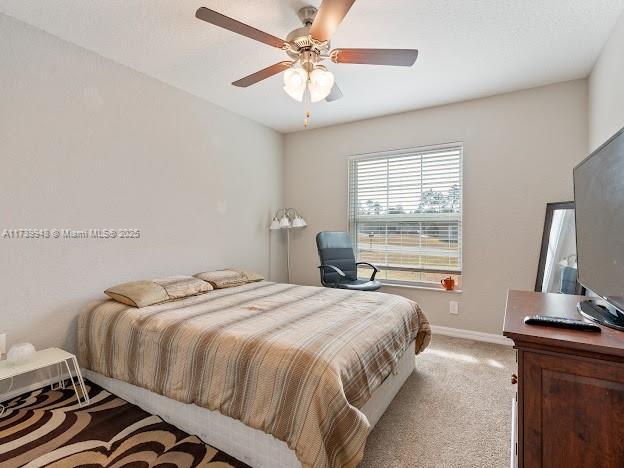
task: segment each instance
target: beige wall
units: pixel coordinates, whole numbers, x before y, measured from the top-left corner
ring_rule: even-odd
[[[293,237],[292,281],[303,284],[318,284],[318,261],[314,236],[320,230],[345,230],[347,226],[347,157],[354,154],[457,141],[464,141],[464,292],[460,294],[401,288],[383,288],[384,291],[404,295],[419,302],[433,324],[500,334],[507,288],[533,289],[536,273],[546,203],[572,199],[572,167],[587,154],[587,84],[584,79],[462,103],[286,135],[284,182],[286,204],[299,210],[308,222],[308,227]],[[449,314],[449,300],[460,300],[460,315]]]
[[[8,332],[8,344],[29,340],[39,348],[52,345],[73,348],[74,320],[79,311],[108,285],[128,280],[178,274],[235,264],[251,268],[280,281],[284,279],[283,239],[265,229],[272,214],[283,202],[300,210],[310,226],[293,234],[293,283],[318,284],[317,257],[314,239],[316,231],[347,228],[347,157],[352,154],[463,140],[465,153],[464,176],[464,292],[460,295],[412,289],[384,288],[419,301],[434,324],[494,333],[500,332],[506,288],[533,289],[545,202],[571,199],[571,167],[584,157],[588,145],[586,81],[576,81],[473,101],[292,134],[286,136],[0,14],[0,167],[0,230],[15,228],[137,228],[142,232],[140,240],[26,240],[0,238],[0,329]],[[622,20],[592,75],[592,140],[599,141],[623,123],[610,99],[622,90],[605,77],[624,72],[616,48],[622,45]],[[448,314],[448,300],[460,300],[460,316]]]
[[[590,150],[594,150],[624,126],[624,12],[615,27],[596,64],[589,78],[589,140]]]
[[[273,235],[273,257],[270,263],[268,223],[272,212],[282,204],[283,137],[279,133],[0,14],[0,191],[0,231],[12,228],[139,228],[140,240],[26,240],[0,238],[0,330],[7,330],[9,344],[28,340],[40,348],[54,345],[72,348],[76,314],[89,301],[103,297],[102,291],[108,286],[123,281],[177,274],[190,274],[217,266],[240,265],[267,275],[271,264],[274,278],[283,279],[283,258],[278,255],[280,241]]]

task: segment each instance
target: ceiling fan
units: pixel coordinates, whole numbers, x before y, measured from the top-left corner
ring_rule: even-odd
[[[303,7],[298,11],[298,15],[304,26],[289,33],[285,40],[269,34],[212,10],[202,7],[197,10],[196,17],[212,24],[283,50],[288,54],[290,60],[279,62],[236,81],[231,84],[238,87],[247,87],[281,72],[284,72],[284,91],[297,101],[306,103],[317,102],[323,99],[329,102],[342,98],[342,93],[335,82],[333,74],[321,63],[328,59],[337,64],[344,63],[401,66],[412,66],[417,59],[418,51],[414,49],[392,49],[330,48],[330,39],[356,0],[323,0],[318,10],[312,6]],[[307,126],[308,113],[304,124]]]

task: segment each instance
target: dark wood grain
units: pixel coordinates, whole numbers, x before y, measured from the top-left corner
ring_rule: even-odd
[[[518,343],[533,344],[540,344],[552,347],[561,347],[571,350],[587,351],[589,353],[599,353],[616,356],[624,357],[624,332],[601,326],[601,333],[590,333],[574,330],[561,329],[523,324],[524,317],[528,315],[542,315],[582,319],[581,315],[576,311],[576,303],[588,297],[550,293],[540,293],[528,291],[512,291],[508,292],[503,334]]]
[[[543,315],[579,318],[575,304],[584,297],[511,290],[508,294],[503,334],[513,339],[518,353],[518,467],[601,467],[612,468],[624,466],[624,332],[602,327],[600,335],[577,331],[525,325],[522,321],[526,315]]]
[[[525,466],[548,466],[621,468],[624,463],[624,367],[599,362],[591,362],[533,353],[527,353],[524,362],[525,394],[524,435],[525,445]]]
[[[270,66],[265,68],[245,77],[238,80],[231,84],[238,87],[247,87],[272,76],[279,73],[284,71],[291,67],[293,62],[283,61]]]
[[[316,15],[310,30],[310,34],[316,41],[329,41],[337,29],[352,6],[355,0],[323,0]]]
[[[331,52],[331,60],[336,63],[365,64],[376,65],[399,66],[412,66],[418,58],[418,50],[414,49],[374,49],[352,48],[341,48],[335,49]]]
[[[282,48],[286,41],[282,39],[267,33],[210,9],[201,6],[196,12],[196,17],[202,20],[233,32],[277,48]]]

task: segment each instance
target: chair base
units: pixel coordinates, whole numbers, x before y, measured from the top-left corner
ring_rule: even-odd
[[[335,284],[324,284],[325,287],[330,287],[335,288],[352,290],[357,291],[375,291],[381,288],[382,286],[381,282],[374,280],[354,280],[350,281],[345,281]]]

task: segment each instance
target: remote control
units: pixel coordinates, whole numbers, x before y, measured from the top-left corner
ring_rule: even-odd
[[[530,325],[539,325],[552,327],[573,329],[582,331],[601,332],[600,327],[581,320],[572,319],[563,317],[553,317],[547,316],[536,315],[532,316],[526,316],[523,323]]]

